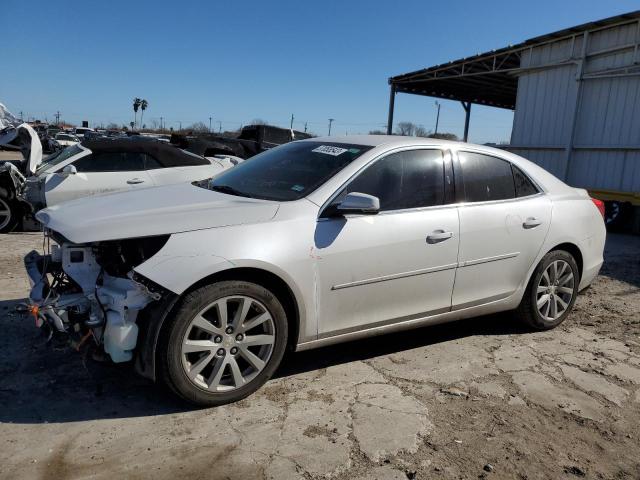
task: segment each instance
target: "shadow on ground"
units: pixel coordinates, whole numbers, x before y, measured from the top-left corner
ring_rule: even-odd
[[[4,332],[0,340],[0,423],[55,423],[164,415],[198,409],[177,399],[162,387],[137,376],[129,364],[116,365],[107,363],[99,363],[68,348],[49,345],[30,319],[13,312],[20,300],[0,301],[0,327]],[[279,378],[355,361],[363,360],[473,335],[500,335],[526,332],[508,315],[501,314],[397,333],[287,355],[275,376]]]

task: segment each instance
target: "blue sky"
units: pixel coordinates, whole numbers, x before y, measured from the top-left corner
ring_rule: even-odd
[[[150,101],[144,120],[147,125],[163,116],[167,126],[187,125],[197,121],[222,121],[222,128],[232,129],[259,117],[277,125],[288,126],[291,113],[295,114],[294,127],[302,130],[305,120],[311,132],[326,135],[328,118],[335,118],[333,133],[366,133],[385,124],[388,104],[388,77],[501,47],[567,27],[638,9],[637,0],[493,1],[333,1],[189,1],[77,1],[3,0],[0,12],[2,40],[0,100],[15,114],[50,120],[58,109],[66,121],[125,124],[132,120],[131,98],[138,96]],[[473,106],[469,141],[480,143],[509,140],[512,118],[511,111]],[[407,120],[433,130],[436,110],[432,98],[398,94],[395,121]],[[463,110],[457,102],[443,101],[439,130],[462,134]]]

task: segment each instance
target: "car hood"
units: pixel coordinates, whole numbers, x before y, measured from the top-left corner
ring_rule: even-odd
[[[59,204],[42,210],[36,214],[36,218],[46,227],[60,234],[73,243],[83,243],[158,235],[243,224],[264,222],[274,218],[280,204],[276,202],[228,195],[185,183],[83,198]]]

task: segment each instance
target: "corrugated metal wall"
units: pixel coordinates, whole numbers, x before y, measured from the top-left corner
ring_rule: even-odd
[[[640,192],[640,64],[639,40],[640,34],[640,23],[636,21],[596,31],[578,33],[573,37],[536,46],[522,52],[516,105],[510,150],[534,161],[572,185],[591,189],[630,192]]]

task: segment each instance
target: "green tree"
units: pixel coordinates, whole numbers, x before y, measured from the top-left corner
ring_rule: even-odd
[[[146,99],[142,99],[140,103],[141,115],[141,125],[143,121],[143,119],[144,111],[147,109],[148,105],[148,103]]]
[[[133,100],[134,120],[132,128],[133,129],[137,123],[137,113],[141,105],[142,101],[140,98],[137,97],[133,99]]]

